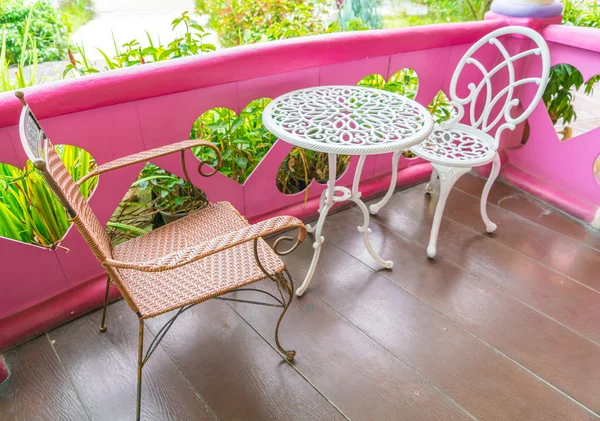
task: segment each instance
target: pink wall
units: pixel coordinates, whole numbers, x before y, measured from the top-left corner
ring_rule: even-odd
[[[591,222],[600,204],[600,186],[594,178],[592,169],[594,160],[600,153],[600,127],[561,143],[544,105],[540,104],[529,118],[531,134],[525,146],[508,150],[509,162],[512,167],[542,182],[545,186],[527,188],[527,177],[508,178],[514,183],[524,183],[525,188],[539,195],[543,195],[545,199],[564,209],[587,222]],[[566,63],[570,64],[579,69],[586,81],[600,71],[600,30],[556,25],[552,25],[541,31],[549,43],[552,65]],[[547,192],[548,187],[555,191],[557,195]]]
[[[354,84],[367,75],[378,73],[387,78],[402,68],[413,68],[421,80],[417,100],[426,106],[440,89],[448,91],[449,80],[457,62],[468,47],[483,35],[507,24],[501,18],[481,22],[350,33],[311,37],[230,49],[201,56],[142,66],[34,87],[26,90],[26,97],[54,143],[77,145],[91,152],[99,163],[135,152],[187,139],[193,122],[207,109],[222,106],[238,112],[254,99],[277,96],[298,88],[330,84]],[[62,244],[71,251],[50,251],[0,238],[0,254],[4,270],[0,279],[0,332],[0,350],[69,317],[69,308],[75,308],[81,312],[98,304],[97,292],[102,289],[102,270],[76,230],[71,229]],[[309,200],[305,203],[304,192],[294,195],[282,195],[275,185],[275,174],[292,146],[279,140],[242,186],[218,173],[208,180],[191,173],[192,180],[205,191],[211,201],[227,200],[253,221],[284,212],[307,218],[315,214],[323,186],[313,181],[309,188]],[[102,222],[106,222],[141,169],[139,165],[102,176],[90,202]],[[25,161],[16,130],[20,106],[12,93],[0,94],[0,161],[22,167]],[[548,165],[532,160],[539,142],[549,142],[536,134],[524,148],[510,151],[511,162],[536,176],[565,186],[572,181],[566,172],[561,178],[548,172]],[[363,173],[365,196],[386,190],[391,168],[389,155],[368,158]],[[423,180],[428,176],[430,166],[419,160],[403,159],[400,164],[400,182],[408,184]],[[182,177],[178,156],[158,158],[154,163]],[[339,182],[348,186],[351,182],[357,161],[354,157]],[[543,116],[538,113],[535,118],[535,128],[541,127]],[[189,169],[198,161],[191,155],[187,157]],[[573,160],[577,150],[560,155]],[[591,187],[587,185],[576,191],[587,195]],[[548,154],[551,165],[567,165],[563,162],[555,163]],[[554,51],[573,47],[553,46]]]

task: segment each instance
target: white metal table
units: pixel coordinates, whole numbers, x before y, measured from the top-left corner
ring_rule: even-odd
[[[314,253],[310,268],[303,283],[295,292],[299,296],[304,293],[310,282],[317,264],[324,239],[322,231],[326,217],[333,204],[344,201],[353,201],[363,213],[364,223],[357,229],[362,233],[365,246],[373,258],[384,267],[391,268],[394,262],[380,258],[369,241],[369,211],[361,198],[359,187],[362,169],[366,156],[394,152],[391,186],[383,199],[369,208],[374,215],[390,198],[396,185],[398,162],[402,152],[426,139],[433,131],[433,120],[427,109],[416,102],[397,94],[375,89],[352,86],[322,86],[294,91],[278,97],[267,106],[263,114],[263,122],[266,128],[280,139],[299,147],[328,154],[329,176],[326,189],[320,197],[319,218],[315,226],[307,225],[308,231],[315,234]],[[337,154],[360,155],[351,190],[343,186],[335,186]]]

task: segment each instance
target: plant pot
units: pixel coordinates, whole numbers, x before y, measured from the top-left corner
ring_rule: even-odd
[[[166,224],[170,223],[182,218],[183,217],[188,215],[188,212],[173,214],[167,212],[161,211],[159,213],[163,223],[163,225]]]

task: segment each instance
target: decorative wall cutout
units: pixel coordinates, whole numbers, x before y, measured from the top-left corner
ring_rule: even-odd
[[[600,90],[594,88],[600,80],[600,74],[592,77],[586,82],[577,68],[569,64],[559,64],[552,67],[549,82],[543,97],[550,118],[555,127],[560,141],[564,141],[585,133],[600,126]]]
[[[31,244],[53,249],[60,244],[71,224],[63,207],[47,186],[41,175],[33,166],[28,160],[23,171],[9,164],[0,164],[0,236]],[[84,149],[69,145],[57,145],[56,148],[70,174],[77,180],[81,178],[96,166],[95,159]],[[98,177],[94,177],[79,186],[85,198],[90,196],[97,185]]]
[[[111,217],[107,225],[107,232],[114,246],[115,245],[148,232],[165,224],[173,221],[193,211],[205,207],[208,202],[204,193],[199,189],[177,176],[152,163],[147,163]]]
[[[262,98],[250,102],[242,111],[239,116],[232,110],[227,108],[214,108],[206,111],[194,122],[190,134],[190,139],[202,138],[210,141],[217,145],[221,151],[223,163],[219,171],[236,182],[243,184],[277,139],[262,125],[262,112],[272,99]],[[197,148],[194,152],[197,157],[213,166],[217,164],[215,152],[207,148]]]

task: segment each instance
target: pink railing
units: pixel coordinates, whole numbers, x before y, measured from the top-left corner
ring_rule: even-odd
[[[583,134],[561,142],[544,105],[540,104],[529,119],[531,135],[524,146],[514,145],[518,148],[507,150],[509,165],[502,170],[504,178],[586,222],[595,224],[596,228],[600,228],[597,212],[600,205],[600,186],[594,176],[593,170],[594,162],[600,153],[600,126]],[[552,64],[571,64],[580,71],[585,81],[600,73],[600,29],[551,25],[541,31],[549,45]]]
[[[128,154],[189,138],[191,124],[205,111],[214,107],[227,107],[238,112],[254,99],[277,96],[292,90],[311,86],[337,84],[355,84],[365,76],[377,73],[387,78],[400,69],[411,68],[418,73],[420,84],[416,100],[426,106],[441,89],[446,91],[456,63],[471,44],[485,34],[510,23],[503,19],[491,19],[481,22],[441,25],[318,36],[229,49],[197,57],[142,66],[39,86],[26,90],[27,99],[54,143],[71,144],[85,148],[100,163]],[[63,248],[53,251],[1,238],[2,274],[0,281],[0,350],[25,338],[98,305],[104,288],[103,271],[76,230],[71,229],[62,243]],[[306,203],[304,193],[284,195],[277,189],[275,181],[278,168],[291,149],[291,145],[278,141],[242,186],[220,174],[206,180],[194,174],[191,180],[205,191],[210,201],[228,200],[250,219],[255,220],[277,213],[287,213],[307,218],[316,214],[318,197],[324,188],[313,180]],[[525,180],[525,173],[563,189],[579,183],[569,170],[582,148],[590,157],[593,151],[566,143],[566,150],[557,161],[564,175],[549,174],[555,162],[543,154],[527,151],[555,141],[535,132],[549,129],[542,124],[544,108],[540,106],[530,121],[532,135],[524,148],[503,154],[512,166],[513,179]],[[90,202],[102,223],[106,223],[141,169],[140,165],[102,175]],[[18,100],[10,93],[0,95],[0,161],[22,168],[26,158],[19,143],[17,125],[20,108]],[[368,158],[363,171],[362,189],[366,197],[387,189],[391,168],[390,155]],[[398,184],[418,183],[429,176],[430,166],[422,161],[401,159]],[[562,28],[549,27],[544,33],[553,38],[552,48],[564,57],[584,61],[586,54],[598,62],[600,53],[557,43]],[[599,191],[586,184],[571,190],[573,194],[599,205]],[[156,164],[182,177],[179,156],[156,159]],[[357,160],[353,158],[349,167],[339,180],[342,185],[351,183]],[[518,129],[513,136],[503,140],[503,147],[514,148],[521,134]],[[191,168],[195,158],[189,155],[188,164]]]

